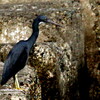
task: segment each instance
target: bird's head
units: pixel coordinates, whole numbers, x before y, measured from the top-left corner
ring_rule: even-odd
[[[55,25],[58,26],[62,27],[62,26],[58,24],[55,22],[54,22],[51,20],[46,16],[43,16],[41,15],[37,17],[39,21],[39,22],[50,23]]]

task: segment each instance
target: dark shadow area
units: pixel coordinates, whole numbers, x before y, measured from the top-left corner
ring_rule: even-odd
[[[50,80],[45,79],[42,83],[41,85],[42,93],[41,92],[42,96],[42,100],[62,100],[60,97],[60,93],[58,88],[56,87],[58,87],[56,82],[58,82],[54,80],[56,79],[48,79]]]
[[[89,75],[89,74],[86,61],[85,61],[84,65],[80,64],[79,67],[80,69],[78,71],[78,76],[79,86],[80,96],[80,100],[90,100],[89,97],[89,90],[91,82],[92,81]]]

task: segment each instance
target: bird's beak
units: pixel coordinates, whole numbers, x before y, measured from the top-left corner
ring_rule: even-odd
[[[48,23],[50,23],[60,27],[64,27],[63,26],[55,22],[53,22],[53,21],[48,19],[47,22]]]

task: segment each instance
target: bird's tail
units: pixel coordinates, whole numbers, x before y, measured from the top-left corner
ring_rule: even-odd
[[[4,85],[4,82],[2,80],[0,83],[0,86]]]
[[[2,87],[2,83],[0,79],[0,90]]]
[[[5,84],[8,80],[7,78],[3,77],[2,78],[0,84],[1,86]]]

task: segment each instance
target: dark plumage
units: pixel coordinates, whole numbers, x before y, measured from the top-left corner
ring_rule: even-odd
[[[18,72],[22,69],[23,69],[27,61],[29,54],[30,51],[34,43],[35,43],[39,33],[39,27],[38,27],[40,22],[42,22],[51,23],[59,26],[61,25],[57,25],[59,24],[53,22],[50,20],[45,16],[38,16],[33,22],[32,27],[33,31],[32,34],[28,40],[22,40],[17,43],[12,49],[9,53],[6,60],[4,64],[3,74],[2,75],[2,79],[0,84],[3,85],[12,77],[14,77],[15,80],[15,76],[17,73]]]

